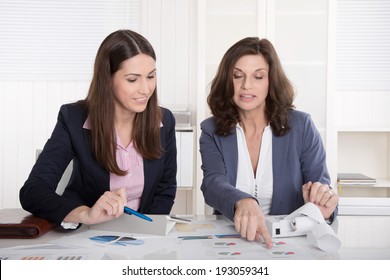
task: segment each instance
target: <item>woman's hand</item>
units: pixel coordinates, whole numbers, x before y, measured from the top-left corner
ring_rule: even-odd
[[[302,186],[303,198],[305,203],[311,202],[318,206],[322,213],[325,219],[329,219],[338,204],[339,200],[337,193],[332,190],[328,185],[317,182],[313,183],[309,181]]]
[[[64,220],[65,222],[82,223],[90,225],[105,222],[117,218],[122,215],[127,201],[126,198],[126,190],[122,188],[111,192],[107,191],[98,199],[94,205],[90,208],[86,206],[81,206],[73,210],[66,216]]]
[[[236,230],[240,233],[242,237],[250,241],[256,240],[260,240],[260,236],[263,238],[267,248],[272,248],[272,240],[266,226],[265,222],[265,218],[258,204],[254,199],[250,198],[246,198],[236,202],[235,209],[234,222]]]

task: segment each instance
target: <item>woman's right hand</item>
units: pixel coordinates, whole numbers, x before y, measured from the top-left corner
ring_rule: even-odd
[[[115,191],[107,191],[98,199],[94,205],[90,208],[86,206],[81,206],[76,208],[69,213],[64,219],[65,222],[81,223],[90,225],[105,222],[117,218],[122,215],[127,201],[126,198],[126,190],[122,188]]]
[[[238,201],[235,205],[235,209],[234,222],[236,230],[240,233],[243,238],[246,238],[248,241],[259,240],[261,236],[264,240],[267,249],[272,247],[272,240],[265,223],[265,218],[258,204],[254,199],[250,198],[246,198]]]

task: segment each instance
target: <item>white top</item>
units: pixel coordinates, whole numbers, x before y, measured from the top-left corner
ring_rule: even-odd
[[[264,215],[269,214],[271,205],[273,190],[273,179],[272,156],[272,132],[270,126],[265,127],[263,134],[257,169],[255,178],[253,171],[249,153],[246,143],[245,136],[243,129],[237,123],[236,128],[238,151],[238,170],[237,175],[236,188],[250,194],[257,199]]]

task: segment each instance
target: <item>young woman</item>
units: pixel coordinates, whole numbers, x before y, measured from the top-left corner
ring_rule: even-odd
[[[45,218],[66,228],[74,228],[81,223],[92,224],[104,222],[121,216],[125,205],[143,213],[156,214],[168,214],[173,206],[176,190],[176,154],[175,123],[173,115],[169,110],[158,106],[156,83],[156,58],[154,50],[148,41],[138,33],[128,30],[119,30],[109,35],[102,43],[96,56],[92,81],[86,99],[76,103],[63,105],[60,110],[56,126],[20,192],[20,201],[24,209],[38,216]],[[73,169],[71,178],[62,196],[55,193],[56,187],[65,169],[73,159]]]

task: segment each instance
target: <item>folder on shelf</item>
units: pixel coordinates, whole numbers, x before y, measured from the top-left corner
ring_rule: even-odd
[[[41,236],[49,231],[54,228],[54,224],[53,224],[42,218],[37,217],[26,211],[20,208],[7,208],[0,210],[0,238],[15,238],[19,239],[24,238],[35,238]]]
[[[375,185],[376,183],[376,179],[368,176],[361,173],[338,173],[337,178],[337,183],[340,185]]]

